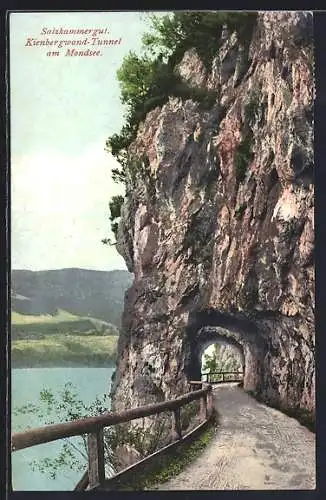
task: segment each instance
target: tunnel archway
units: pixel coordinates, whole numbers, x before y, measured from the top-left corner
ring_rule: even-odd
[[[222,330],[221,334],[219,327],[204,327],[198,332],[197,339],[197,353],[199,362],[201,365],[202,380],[205,372],[205,362],[203,358],[206,350],[206,354],[209,347],[218,346],[218,349],[211,350],[212,353],[207,355],[214,359],[215,357],[215,361],[219,367],[215,371],[225,372],[229,370],[231,371],[244,373],[245,369],[245,358],[243,348],[239,343],[232,338],[224,336]],[[234,366],[230,368],[226,367],[231,364]],[[207,381],[207,376],[203,378]],[[211,381],[215,381],[210,377]],[[225,358],[226,355],[227,361]]]
[[[201,364],[200,353],[203,351],[204,347],[217,341],[223,341],[237,348],[243,353],[244,373],[244,388],[251,391],[260,392],[262,387],[263,375],[263,363],[266,350],[266,344],[264,336],[264,332],[258,330],[257,326],[254,321],[243,315],[237,314],[224,313],[213,309],[209,309],[190,313],[186,332],[188,343],[188,354],[185,365],[185,371],[189,380],[200,380],[201,374]]]

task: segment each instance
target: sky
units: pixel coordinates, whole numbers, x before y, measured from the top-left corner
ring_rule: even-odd
[[[11,261],[12,269],[29,269],[34,270],[76,267],[101,270],[126,269],[125,262],[113,246],[103,245],[100,240],[105,237],[115,238],[110,231],[109,210],[108,204],[112,195],[123,194],[123,187],[111,181],[111,169],[117,166],[116,160],[105,150],[105,141],[111,135],[119,131],[124,122],[124,109],[120,101],[120,92],[116,72],[126,54],[131,50],[139,52],[141,48],[141,36],[148,28],[143,14],[139,12],[28,12],[10,14],[10,90],[11,150]],[[101,51],[101,56],[65,56],[68,46],[59,49],[59,56],[48,56],[48,51],[57,51],[58,47],[33,45],[35,42],[92,38],[94,33],[83,35],[41,34],[43,27],[48,31],[60,29],[106,29],[107,33],[96,35],[101,40],[108,39],[121,40],[120,44],[88,48]],[[83,46],[74,46],[78,50],[86,50]]]

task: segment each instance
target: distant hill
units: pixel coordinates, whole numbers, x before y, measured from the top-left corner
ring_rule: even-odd
[[[131,284],[133,276],[127,271],[120,270],[108,271],[99,271],[74,268],[40,271],[18,270],[12,270],[11,288],[12,294],[12,310],[20,314],[39,315],[55,315],[60,309],[78,316],[95,318],[120,327],[124,303],[124,293]]]
[[[119,329],[114,325],[98,319],[87,316],[84,317],[75,315],[63,310],[58,309],[55,315],[42,314],[38,315],[24,314],[19,313],[14,310],[11,311],[11,340],[15,340],[30,339],[34,340],[42,338],[46,336],[61,334],[74,335],[119,336]]]

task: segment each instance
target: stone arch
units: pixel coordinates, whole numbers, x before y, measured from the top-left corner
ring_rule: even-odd
[[[201,363],[202,354],[208,346],[216,343],[225,344],[231,346],[239,353],[243,369],[245,372],[245,360],[244,351],[242,345],[236,340],[232,337],[225,335],[223,329],[216,327],[202,327],[198,332],[196,336],[196,341],[197,345],[196,352],[198,359],[199,363]]]
[[[185,371],[188,378],[194,380],[198,380],[201,374],[201,362],[199,359],[199,354],[206,342],[213,343],[218,339],[239,347],[243,353],[244,364],[245,368],[244,375],[244,389],[259,392],[262,390],[264,358],[266,351],[266,344],[263,332],[258,329],[256,324],[247,317],[239,314],[236,315],[222,312],[212,309],[207,309],[198,312],[190,313],[186,332],[188,343],[188,349],[185,367]]]

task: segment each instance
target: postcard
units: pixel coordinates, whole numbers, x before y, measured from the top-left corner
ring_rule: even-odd
[[[11,222],[11,309],[10,313],[11,491],[262,490],[312,490],[316,488],[315,434],[314,199],[314,102],[315,96],[313,12],[304,11],[10,11],[8,24],[9,38]]]

